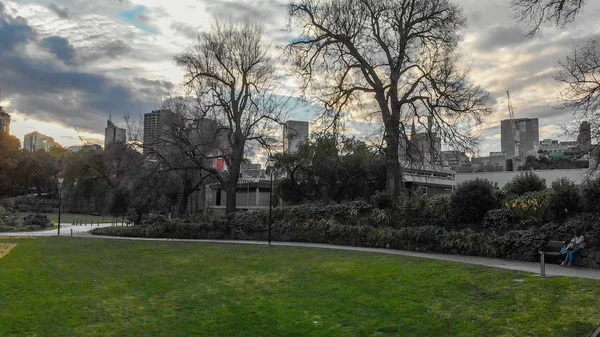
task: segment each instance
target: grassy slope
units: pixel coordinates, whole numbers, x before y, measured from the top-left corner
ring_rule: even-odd
[[[296,248],[212,245],[185,243],[110,241],[91,239],[48,238],[48,239],[4,240],[0,242],[17,242],[18,246],[0,261],[0,336],[304,336],[587,336],[600,321],[600,281],[560,278],[539,279],[526,274],[437,261],[361,253]]]

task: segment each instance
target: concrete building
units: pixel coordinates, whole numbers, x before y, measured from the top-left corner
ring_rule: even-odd
[[[73,153],[76,153],[81,151],[84,149],[90,149],[94,151],[98,151],[98,152],[103,150],[102,146],[98,144],[85,144],[87,145],[82,145],[70,146],[66,148],[69,151]]]
[[[309,123],[305,121],[294,121],[290,120],[285,123],[283,133],[283,149],[284,153],[290,153],[292,154],[297,152],[300,145],[308,143],[309,139]]]
[[[500,152],[491,152],[489,156],[485,157],[480,157],[472,158],[471,162],[473,165],[475,171],[479,170],[492,171],[506,171],[507,167],[506,166],[506,161],[507,157],[506,153]]]
[[[109,145],[117,143],[125,143],[127,140],[126,134],[126,130],[122,128],[117,127],[110,119],[107,122],[107,126],[105,129],[105,133],[104,148],[107,149]]]
[[[465,152],[461,151],[442,151],[441,154],[442,165],[445,167],[449,167],[460,166],[466,164],[470,162],[468,157]]]
[[[258,181],[251,181],[243,183],[238,183],[236,194],[236,208],[239,210],[268,210],[269,208],[270,193],[271,189],[271,180],[260,180]],[[219,213],[224,213],[226,209],[227,199],[226,191],[218,184],[214,184],[209,186],[206,191],[206,196],[205,200],[207,208]]]
[[[532,119],[528,118],[522,118],[520,119],[514,119],[517,134],[520,141],[520,155],[525,156],[531,153],[536,153],[539,142],[539,121],[536,117]],[[506,153],[506,159],[512,159],[515,155],[515,138],[513,134],[513,128],[511,120],[503,120],[501,123],[501,148],[502,152]]]
[[[36,131],[24,136],[23,148],[27,151],[35,151],[42,150],[47,151],[51,148],[57,144],[52,137],[50,137]]]
[[[591,142],[591,126],[589,122],[585,121],[580,124],[579,133],[577,139],[577,141],[580,147],[585,148],[591,148],[592,143]]]
[[[255,180],[261,177],[262,173],[262,165],[260,164],[244,163],[241,164],[240,175],[240,180],[243,181],[251,180]]]
[[[2,132],[10,134],[10,128],[11,116],[3,110],[3,109],[0,105],[0,132]]]
[[[155,110],[151,112],[144,114],[143,141],[144,147],[143,151],[145,155],[146,154],[150,153],[154,150],[155,152],[156,147],[160,145],[159,143],[164,135],[164,132],[167,126],[167,121],[169,117],[173,114],[170,110]]]

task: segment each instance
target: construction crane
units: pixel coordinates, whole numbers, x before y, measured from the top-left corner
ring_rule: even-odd
[[[75,130],[83,146],[85,146],[89,145],[89,143],[85,141],[81,135],[80,136],[79,130],[75,127],[73,127]]]
[[[507,91],[508,103],[508,107],[511,125],[512,127],[514,143],[514,156],[517,157],[521,155],[520,151],[521,147],[520,138],[520,134],[518,130],[517,131],[516,123],[514,115],[514,110],[512,105],[509,91]]]

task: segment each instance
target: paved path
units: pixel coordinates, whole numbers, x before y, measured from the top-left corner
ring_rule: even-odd
[[[485,266],[516,271],[521,271],[539,274],[540,270],[540,264],[536,262],[510,261],[506,260],[491,258],[468,256],[417,252],[387,249],[355,247],[337,246],[333,245],[289,242],[272,242],[273,246],[301,247],[308,248],[330,249],[385,254],[423,258],[469,264]],[[70,236],[70,229],[73,229],[73,237],[85,238],[123,240],[184,242],[207,243],[232,244],[267,245],[267,241],[245,241],[223,240],[194,240],[174,239],[132,238],[90,235],[89,231],[93,228],[98,228],[98,226],[91,227],[81,226],[72,226],[69,224],[61,225],[61,236]],[[546,264],[546,276],[559,276],[576,277],[600,280],[600,269],[576,268],[569,268],[561,267],[555,264]],[[21,233],[0,233],[0,237],[7,236],[19,237],[20,236],[56,236],[57,230],[49,231]],[[100,224],[100,227],[110,227],[110,224]]]

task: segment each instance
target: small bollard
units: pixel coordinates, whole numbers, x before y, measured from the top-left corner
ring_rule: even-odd
[[[70,229],[71,234],[71,238],[73,235],[73,229]]]

